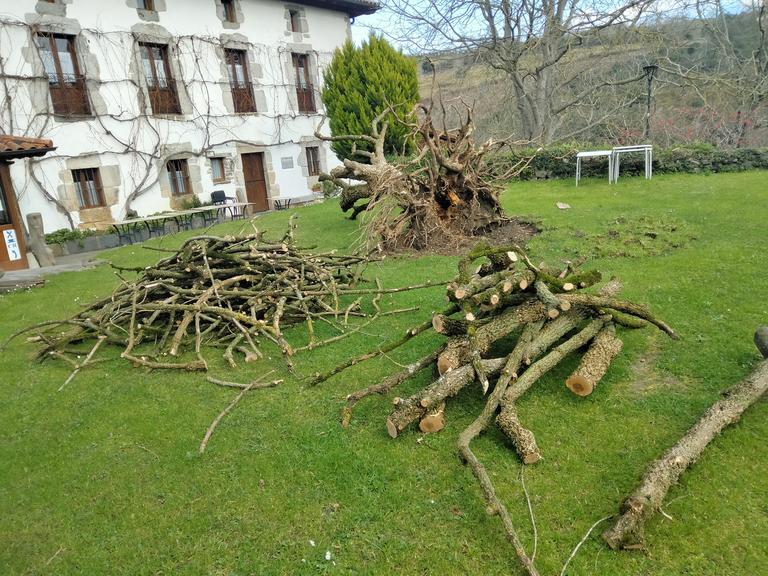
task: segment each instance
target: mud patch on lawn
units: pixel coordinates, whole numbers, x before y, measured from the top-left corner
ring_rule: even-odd
[[[590,258],[600,258],[617,257],[632,258],[648,256],[665,255],[688,244],[696,238],[686,221],[670,218],[662,218],[658,219],[643,217],[636,219],[621,217],[606,223],[605,232],[591,234],[572,228],[565,246],[566,251]]]
[[[661,347],[657,339],[652,339],[649,343],[648,349],[631,364],[630,369],[632,376],[629,386],[630,391],[638,395],[642,395],[655,392],[662,389],[674,388],[679,389],[688,387],[685,381],[667,372],[658,369],[657,364],[660,353]]]

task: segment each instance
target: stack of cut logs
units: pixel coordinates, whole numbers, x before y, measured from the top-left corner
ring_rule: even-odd
[[[534,463],[541,458],[534,435],[521,424],[515,408],[516,401],[539,379],[570,353],[587,346],[578,366],[564,383],[575,395],[584,396],[591,394],[623,346],[617,334],[617,326],[639,328],[651,323],[675,338],[673,330],[643,306],[616,298],[621,285],[613,279],[594,293],[584,291],[601,281],[598,271],[579,271],[570,263],[561,270],[553,270],[543,265],[535,265],[519,247],[492,248],[481,245],[460,261],[458,278],[447,287],[448,308],[432,317],[431,323],[414,328],[397,345],[430,327],[449,339],[442,347],[379,384],[350,395],[344,420],[348,423],[352,406],[364,396],[375,393],[386,393],[421,369],[436,365],[440,378],[408,398],[394,398],[394,409],[387,419],[387,430],[393,438],[415,421],[425,433],[443,428],[445,401],[473,382],[479,382],[484,394],[488,392],[491,378],[497,378],[492,399],[497,405],[492,412],[498,425],[509,438],[525,463]],[[515,342],[504,355],[488,358],[493,344],[511,339]],[[397,347],[384,345],[383,351]]]

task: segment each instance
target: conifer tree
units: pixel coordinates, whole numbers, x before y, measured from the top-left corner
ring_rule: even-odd
[[[419,96],[415,62],[395,49],[384,38],[373,35],[358,48],[349,41],[335,51],[331,64],[325,73],[322,96],[330,122],[331,132],[336,135],[355,134],[370,134],[372,120],[390,105],[401,119],[411,111]],[[407,141],[408,128],[391,120],[385,144],[387,154],[400,154],[409,151],[411,145]],[[341,158],[352,158],[351,142],[332,142],[333,151]]]

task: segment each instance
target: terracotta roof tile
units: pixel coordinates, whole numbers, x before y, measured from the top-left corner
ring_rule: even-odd
[[[52,140],[17,136],[4,135],[0,135],[0,154],[4,156],[11,156],[18,153],[21,156],[34,155],[38,153],[43,154],[48,151],[54,149]]]

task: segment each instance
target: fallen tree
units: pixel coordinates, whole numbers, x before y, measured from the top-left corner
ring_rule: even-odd
[[[409,118],[395,120],[410,130],[409,140],[415,144],[416,153],[405,159],[396,160],[385,157],[385,142],[389,126],[383,119],[392,113],[388,108],[373,120],[370,134],[324,136],[317,130],[316,137],[333,142],[352,142],[352,152],[341,165],[320,176],[320,180],[329,180],[341,189],[340,205],[343,212],[351,211],[353,220],[362,211],[370,213],[366,239],[385,250],[441,248],[459,245],[468,238],[482,236],[508,222],[497,198],[504,182],[524,168],[528,161],[518,162],[502,174],[495,173],[484,162],[488,154],[507,145],[506,141],[489,140],[478,146],[474,137],[475,128],[471,107],[465,106],[462,114],[455,114],[461,118],[458,128],[438,127],[433,119],[432,105],[418,104]]]
[[[724,398],[713,404],[685,435],[659,459],[653,462],[647,469],[640,483],[621,506],[621,514],[610,528],[602,534],[604,539],[612,549],[632,549],[644,547],[644,524],[660,507],[668,491],[691,464],[695,462],[714,438],[726,427],[739,421],[743,412],[763,396],[768,390],[768,360],[764,359],[747,377],[723,393]],[[758,331],[755,339],[764,357],[768,359],[768,350],[761,349]]]

